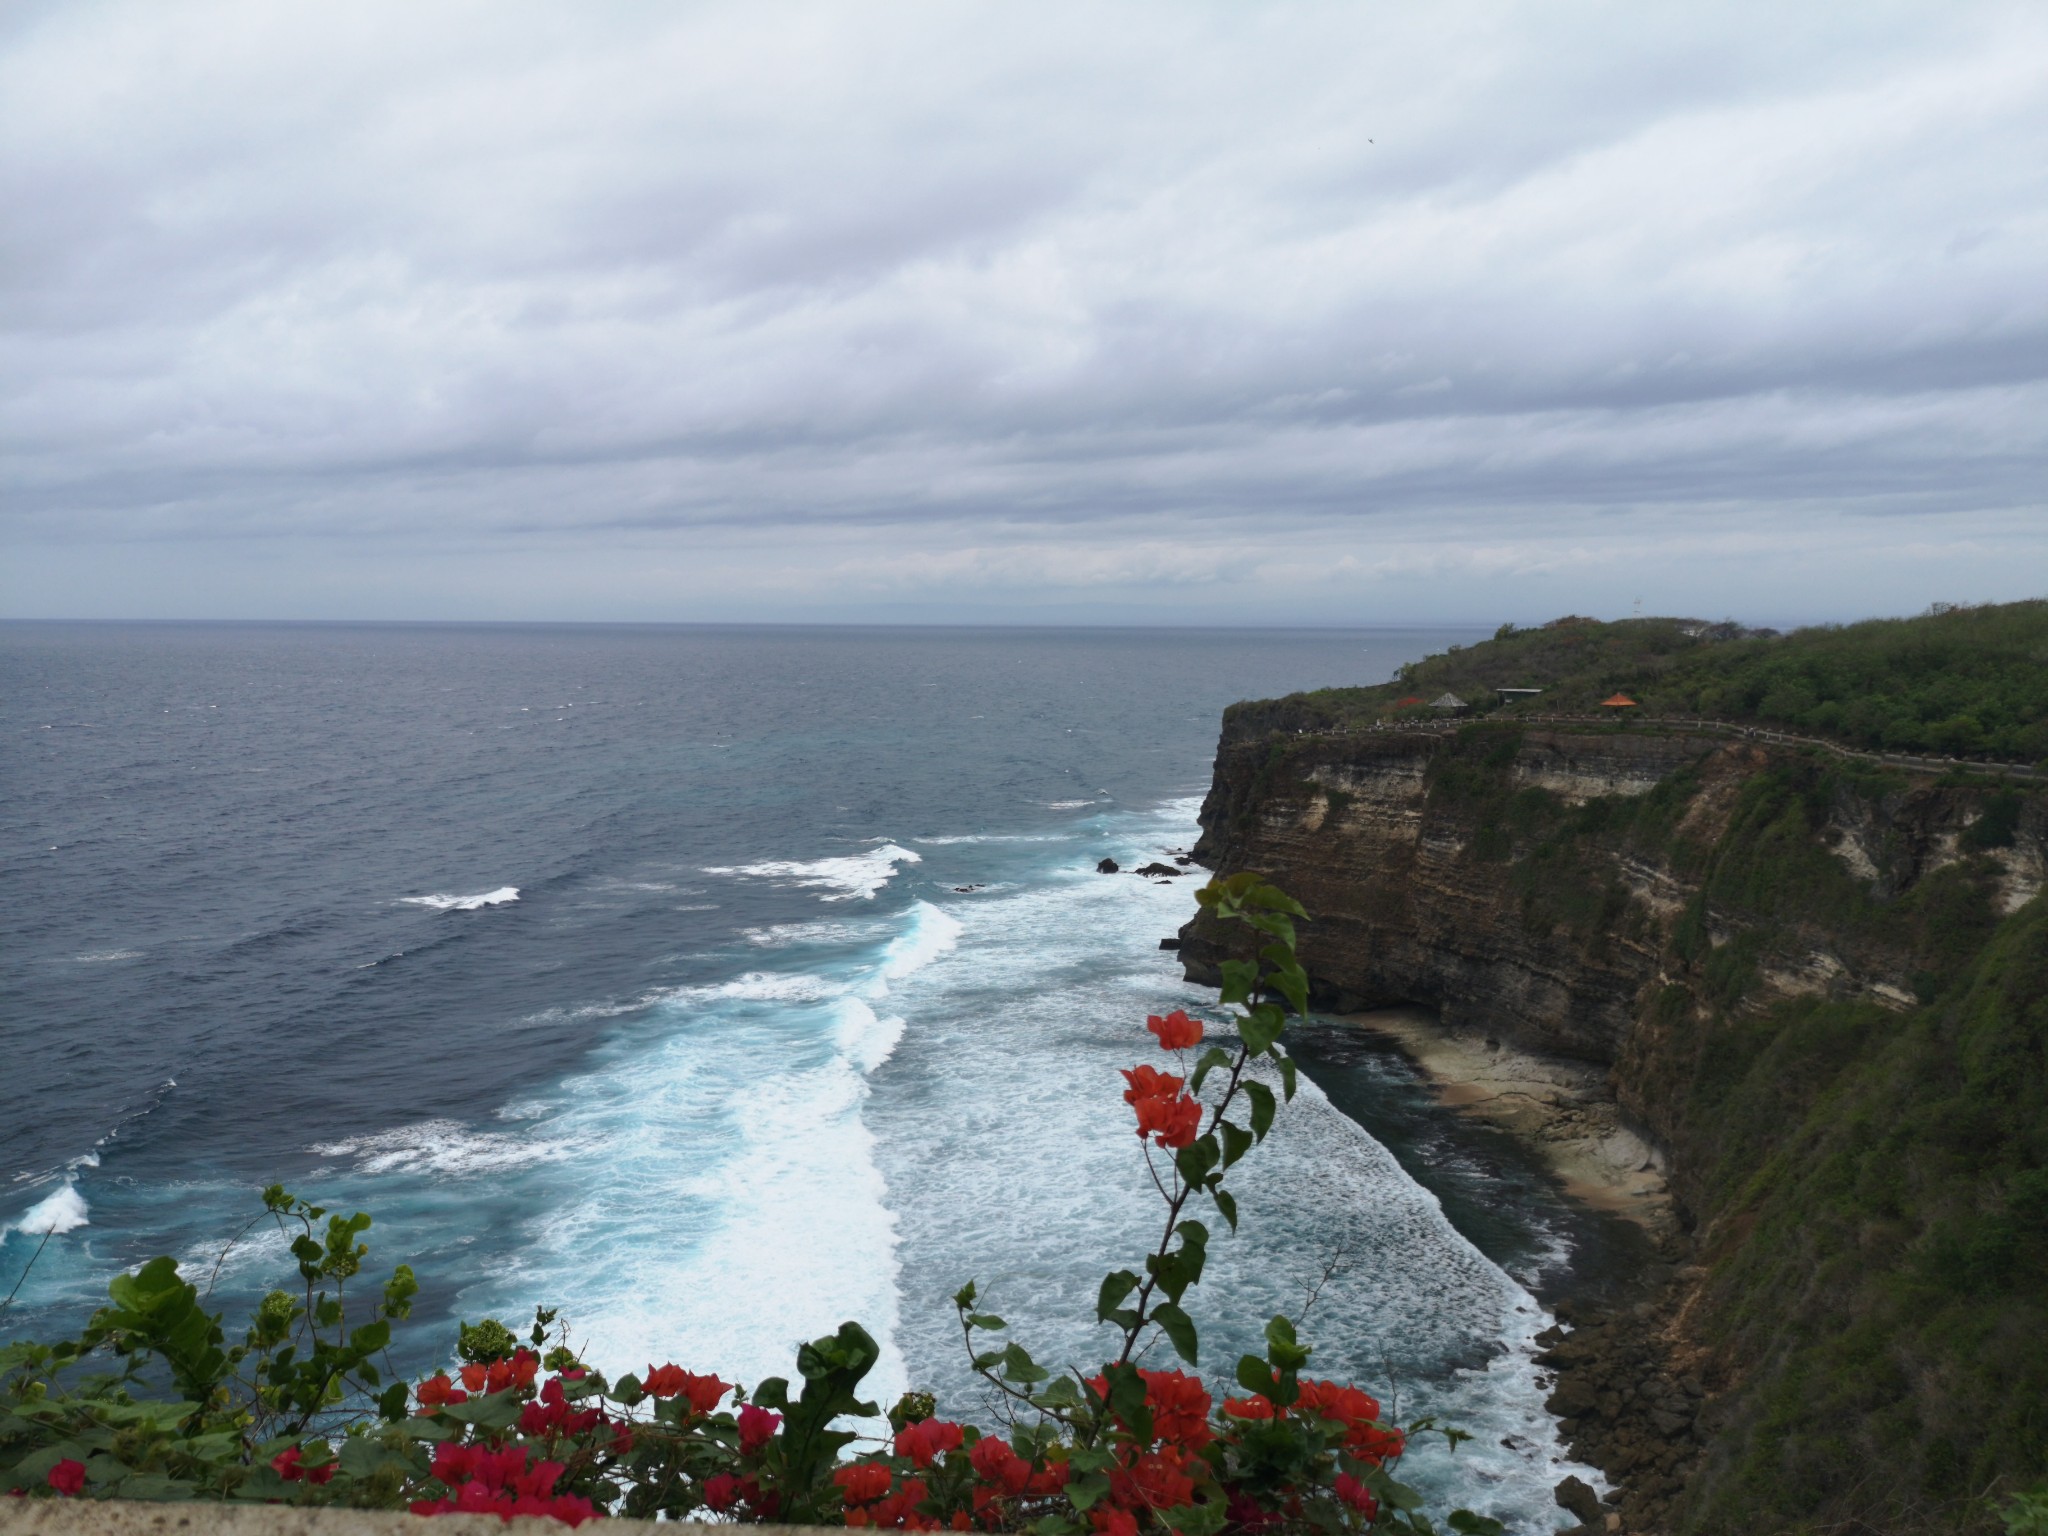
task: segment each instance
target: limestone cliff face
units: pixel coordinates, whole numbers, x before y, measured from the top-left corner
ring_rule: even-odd
[[[1790,997],[1814,995],[1907,1008],[1937,979],[1944,958],[1907,898],[1952,865],[1968,871],[1960,901],[1989,922],[2039,892],[2048,863],[2048,819],[2033,796],[2005,844],[1979,850],[1966,845],[1987,793],[1894,776],[1843,789],[1838,764],[1717,738],[1535,730],[1326,736],[1295,734],[1280,707],[1243,706],[1227,720],[1194,856],[1219,873],[1256,869],[1297,897],[1312,915],[1299,947],[1319,1005],[1338,1011],[1413,1002],[1436,1008],[1447,1027],[1477,1031],[1520,1047],[1608,1065],[1621,1107],[1677,1162],[1674,1187],[1683,1207],[1700,1192],[1688,1177],[1682,1084],[1699,1063],[1708,1014],[1754,1014]],[[1181,954],[1190,978],[1214,984],[1221,935],[1201,916],[1182,930]],[[1751,857],[1774,836],[1798,843],[1775,865]]]

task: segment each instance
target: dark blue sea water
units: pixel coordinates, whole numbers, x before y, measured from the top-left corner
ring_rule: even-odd
[[[427,1366],[460,1318],[559,1305],[594,1359],[616,1371],[668,1358],[748,1380],[788,1369],[794,1343],[857,1317],[887,1343],[878,1394],[921,1384],[967,1415],[978,1406],[944,1297],[974,1276],[1043,1358],[1091,1359],[1094,1283],[1145,1246],[1155,1217],[1115,1070],[1145,1056],[1144,1014],[1207,1001],[1156,945],[1192,911],[1192,883],[1095,874],[1105,853],[1130,867],[1190,846],[1223,705],[1303,687],[1372,680],[1464,633],[153,625],[0,627],[1,837],[0,1295],[41,1251],[2,1327],[11,1337],[77,1323],[116,1270],[166,1250],[209,1268],[268,1181],[374,1214],[372,1266],[408,1259],[422,1274]],[[1551,1290],[1601,1261],[1612,1232],[1568,1208],[1511,1149],[1434,1111],[1399,1061],[1310,1022],[1300,1048],[1315,1077],[1241,1175],[1244,1234],[1217,1242],[1196,1312],[1219,1375],[1270,1311],[1293,1310],[1330,1269],[1306,1324],[1322,1367],[1479,1432],[1452,1467],[1423,1452],[1409,1470],[1526,1526],[1559,1524],[1548,1490],[1564,1466],[1527,1355]],[[257,1233],[222,1266],[216,1298],[233,1308],[280,1273],[281,1240]]]

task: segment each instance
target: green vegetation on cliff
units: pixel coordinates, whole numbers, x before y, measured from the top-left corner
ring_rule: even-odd
[[[1253,731],[1274,724],[1339,727],[1399,715],[1403,698],[1433,700],[1448,690],[1479,709],[1503,714],[1592,713],[1617,689],[1636,699],[1643,713],[1752,722],[1834,739],[1862,749],[1983,756],[2029,762],[2048,759],[2048,599],[1992,606],[1952,608],[1912,618],[1803,629],[1786,635],[1681,619],[1649,618],[1606,623],[1570,617],[1530,631],[1506,626],[1489,642],[1427,658],[1378,687],[1329,689],[1238,708]],[[1538,698],[1500,705],[1495,689],[1541,688]]]
[[[1442,745],[1427,770],[1432,809],[1470,831],[1463,857],[1498,865],[1530,928],[1573,935],[1590,957],[1616,941],[1648,941],[1659,956],[1616,1078],[1668,1145],[1709,1275],[1687,1327],[1714,1360],[1721,1394],[1705,1458],[1674,1509],[1679,1530],[1715,1533],[1994,1530],[1993,1502],[2048,1481],[2048,895],[2005,912],[2015,842],[2037,849],[2048,823],[2043,791],[1950,789],[1818,754],[1773,754],[1748,771],[1705,763],[1671,774],[1646,795],[1570,802],[1515,775],[1523,731],[1507,723],[1474,725]],[[1943,797],[1963,827],[1947,856],[1884,847],[1914,820],[1909,807]],[[1676,872],[1694,893],[1682,911],[1662,920],[1630,895],[1623,871],[1651,864]],[[1844,826],[1870,828],[1875,856],[1860,875],[1841,847]],[[1843,980],[1860,974],[1903,981],[1883,996]]]

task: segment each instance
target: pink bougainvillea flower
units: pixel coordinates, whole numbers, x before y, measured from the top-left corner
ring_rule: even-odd
[[[1190,1048],[1200,1043],[1204,1036],[1205,1027],[1202,1021],[1189,1018],[1184,1010],[1176,1010],[1165,1016],[1148,1016],[1146,1028],[1155,1035],[1165,1050],[1180,1050]]]
[[[751,1455],[762,1449],[773,1437],[782,1420],[781,1415],[747,1403],[739,1409],[737,1420],[742,1454]]]
[[[46,1479],[47,1485],[63,1497],[74,1497],[82,1491],[86,1482],[86,1469],[83,1463],[67,1458],[58,1462],[49,1472]]]

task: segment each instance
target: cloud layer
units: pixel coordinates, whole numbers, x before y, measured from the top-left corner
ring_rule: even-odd
[[[1491,618],[1620,605],[1812,618],[2048,590],[2048,18],[2037,6],[1570,6],[362,5],[145,4],[15,9],[0,40],[0,429],[10,571],[0,595],[11,613],[703,618],[762,617]]]

